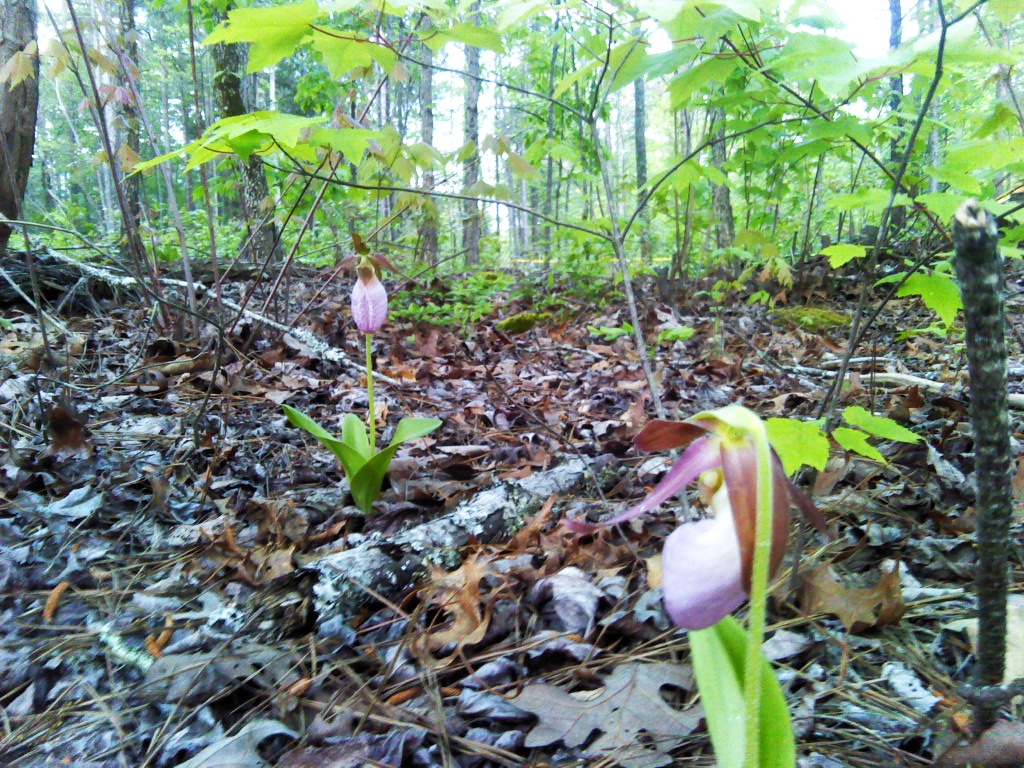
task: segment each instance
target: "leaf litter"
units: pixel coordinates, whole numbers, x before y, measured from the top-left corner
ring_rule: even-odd
[[[0,384],[0,413],[12,436],[0,461],[0,703],[4,714],[0,749],[11,766],[161,766],[266,765],[523,766],[533,764],[714,765],[689,677],[686,636],[665,622],[655,564],[661,539],[675,524],[671,508],[644,527],[583,537],[556,526],[561,516],[618,508],[658,480],[667,462],[629,450],[648,405],[639,360],[628,339],[605,341],[587,329],[621,327],[627,313],[613,302],[513,336],[494,329],[499,317],[530,309],[529,300],[506,293],[493,316],[460,331],[391,323],[378,343],[381,371],[398,383],[382,389],[379,422],[386,431],[399,413],[441,417],[442,430],[400,452],[389,488],[372,517],[356,511],[331,455],[287,425],[278,405],[295,404],[332,430],[345,412],[366,409],[365,389],[350,370],[295,341],[257,338],[250,358],[227,356],[214,376],[211,340],[155,343],[141,308],[107,306],[105,317],[69,317],[77,341],[44,381],[17,363]],[[819,505],[840,532],[836,542],[808,541],[797,577],[779,576],[768,647],[795,717],[802,766],[926,765],[947,751],[942,765],[1008,765],[1021,754],[1017,724],[998,726],[972,746],[958,747],[971,723],[956,684],[965,680],[972,652],[964,630],[972,608],[972,445],[961,380],[949,377],[948,349],[916,338],[897,342],[897,312],[917,311],[897,303],[883,313],[876,339],[889,356],[861,362],[844,403],[896,416],[926,439],[922,444],[879,443],[885,464],[834,451],[816,486]],[[668,411],[681,416],[738,401],[766,416],[814,416],[844,338],[782,326],[757,306],[724,307],[716,324],[708,307],[691,300],[673,308],[650,301],[642,308],[651,331],[692,326],[692,337],[660,346],[655,358]],[[414,589],[375,596],[352,620],[312,613],[310,565],[372,537],[383,541],[456,508],[496,481],[542,473],[571,457],[593,460],[602,454],[616,457],[570,498],[552,498],[518,533],[450,552]],[[30,315],[15,312],[0,349],[20,349],[36,335]],[[872,382],[890,372],[948,382],[943,392]],[[359,359],[359,338],[319,321],[311,328]],[[80,390],[48,383],[72,379]]]

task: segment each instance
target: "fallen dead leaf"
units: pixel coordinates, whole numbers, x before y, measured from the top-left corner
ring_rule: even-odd
[[[626,768],[652,768],[672,764],[672,757],[666,752],[696,728],[704,714],[697,707],[681,712],[669,706],[661,695],[661,687],[673,686],[688,690],[692,687],[692,673],[688,668],[668,663],[645,664],[629,663],[618,666],[606,680],[604,689],[571,694],[554,685],[539,684],[526,687],[511,703],[518,708],[536,714],[540,722],[526,735],[526,747],[545,746],[559,740],[572,748],[586,743],[596,729],[603,733],[583,750],[584,754],[597,758],[610,758]]]
[[[850,632],[857,633],[869,628],[894,624],[901,618],[905,610],[898,573],[898,563],[890,570],[883,569],[878,583],[874,587],[860,588],[845,587],[835,576],[830,565],[822,564],[812,569],[803,576],[802,608],[806,614],[829,613],[838,617]]]

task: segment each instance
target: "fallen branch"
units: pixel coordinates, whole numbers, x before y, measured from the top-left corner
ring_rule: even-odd
[[[860,375],[871,379],[874,383],[901,386],[915,386],[929,391],[942,393],[949,391],[951,384],[933,381],[929,379],[913,375],[887,372],[865,372]],[[807,375],[833,376],[834,372],[827,370],[796,365],[786,367],[791,371]],[[1011,393],[1008,397],[1008,403],[1011,408],[1024,409],[1024,395]]]
[[[293,328],[251,310],[242,308],[239,304],[222,297],[220,301],[222,305],[263,326],[268,327],[290,336],[319,358],[327,361],[336,363],[350,370],[362,374],[365,370],[363,363],[352,360],[342,351],[328,344],[310,331],[303,328]],[[136,278],[120,273],[108,268],[77,261],[58,252],[47,249],[49,256],[73,264],[85,274],[114,286],[125,288],[133,288],[139,284]],[[408,382],[404,382],[380,373],[375,373],[374,379],[396,387],[407,386]],[[186,289],[189,284],[185,281],[163,277],[160,281],[162,286]],[[195,283],[195,288],[198,296],[208,293],[212,290],[201,283]]]
[[[538,511],[549,497],[568,494],[580,486],[596,466],[603,464],[601,458],[588,463],[580,459],[573,459],[553,468],[520,480],[502,481],[478,493],[444,516],[409,529],[391,538],[372,536],[354,548],[327,556],[303,567],[305,572],[315,574],[316,579],[313,589],[313,608],[320,625],[336,616],[346,620],[375,597],[394,598],[426,573],[430,564],[454,568],[460,564],[463,547],[472,539],[483,544],[513,535]]]

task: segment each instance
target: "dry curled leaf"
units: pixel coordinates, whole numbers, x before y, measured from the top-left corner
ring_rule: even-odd
[[[859,632],[869,628],[894,624],[901,618],[905,610],[899,578],[899,568],[898,564],[890,570],[883,569],[878,583],[874,587],[854,588],[844,586],[833,573],[830,565],[824,564],[812,569],[803,576],[802,608],[806,614],[829,613],[838,617],[850,632]]]
[[[704,716],[697,707],[681,712],[669,706],[661,695],[662,686],[672,686],[688,690],[692,688],[692,673],[688,668],[668,663],[645,664],[627,663],[617,667],[605,681],[605,687],[599,690],[570,694],[553,685],[539,684],[526,687],[511,703],[518,708],[536,714],[540,722],[526,735],[526,747],[545,746],[561,739],[569,748],[585,744],[596,730],[602,734],[582,750],[585,755],[598,759],[611,758],[626,768],[655,768],[673,763],[668,751],[692,731]]]

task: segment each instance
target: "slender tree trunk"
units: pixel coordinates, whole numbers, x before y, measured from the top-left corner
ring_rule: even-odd
[[[241,203],[249,234],[250,250],[254,264],[263,265],[273,252],[277,239],[276,227],[265,213],[264,203],[270,195],[264,168],[260,159],[253,154],[247,161],[241,162]],[[246,68],[247,54],[243,44],[215,44],[210,49],[216,70],[213,85],[222,117],[234,117],[248,113],[242,93],[242,74]],[[214,18],[222,19],[234,5],[229,2],[223,14],[216,13]]]
[[[0,85],[0,175],[0,213],[11,219],[20,219],[33,155],[38,101],[38,57],[35,53],[37,12],[35,0],[1,0],[0,5],[0,66],[16,55],[29,56],[30,74],[18,83],[8,82]],[[8,224],[0,225],[0,254],[5,254],[12,229]]]
[[[723,249],[732,247],[735,237],[735,230],[734,219],[730,190],[727,184],[713,186],[713,217],[715,225],[716,248]],[[715,168],[724,174],[727,157],[727,152],[725,142],[725,111],[720,107],[715,109],[712,118],[714,124],[713,143],[711,147],[712,162]]]
[[[889,0],[890,25],[889,46],[890,50],[897,48],[902,42],[902,13],[901,0]],[[889,106],[895,116],[898,112],[903,98],[904,81],[902,74],[890,77],[889,82],[890,93]],[[903,125],[903,120],[896,115],[895,122],[897,132],[890,141],[889,152],[889,162],[894,170],[898,165],[902,154],[900,150],[901,140],[900,130]],[[905,220],[905,207],[896,205],[891,212],[891,224],[894,229],[901,228]]]
[[[549,154],[546,159],[545,168],[545,194],[542,212],[545,216],[551,217],[554,204],[554,160]],[[556,42],[552,47],[549,66],[548,81],[548,95],[553,96],[558,78],[557,68],[560,51],[560,45]],[[545,268],[549,267],[553,256],[552,227],[549,221],[545,221],[541,236],[544,255]],[[555,106],[554,102],[548,102],[546,137],[550,145],[555,135]],[[557,33],[560,17],[556,17],[553,33]]]
[[[473,46],[466,46],[466,76],[465,80],[466,92],[464,118],[464,144],[473,144],[474,150],[465,162],[464,169],[465,188],[470,189],[480,180],[479,125],[480,77],[481,71],[480,50]],[[481,217],[478,200],[464,200],[463,205],[463,223],[462,242],[467,266],[477,266],[480,260]],[[478,20],[479,0],[475,0],[470,6],[470,18],[474,21]]]
[[[647,181],[646,105],[645,92],[645,81],[641,77],[634,82],[634,130],[635,152],[637,199],[638,206],[643,206],[643,188]],[[651,247],[649,210],[644,205],[640,215],[640,235],[641,257],[645,263],[649,260]]]
[[[434,144],[434,103],[433,70],[434,52],[429,46],[423,45],[423,55],[424,66],[421,71],[420,96],[421,130],[421,141],[432,148]],[[432,267],[438,264],[438,245],[437,208],[431,197],[425,197],[419,225],[419,237],[423,260]],[[436,183],[433,167],[426,167],[423,176],[424,189],[432,190]],[[430,26],[429,15],[423,14],[423,32],[429,32]]]
[[[1012,545],[1010,531],[1014,508],[1013,476],[1014,466],[1011,450],[1011,427],[1007,397],[1007,350],[1005,338],[1006,315],[1003,294],[1004,280],[995,219],[972,199],[963,204],[954,216],[953,232],[956,255],[954,261],[963,299],[971,399],[970,410],[975,442],[975,470],[978,560],[975,586],[978,604],[977,661],[974,676],[977,687],[998,686],[1004,678],[1007,624],[1008,557]],[[1006,695],[1004,702],[976,701],[974,726],[981,732],[997,720],[1000,705],[1011,697]]]
[[[132,96],[121,105],[121,114],[123,121],[124,146],[127,151],[119,158],[118,169],[121,173],[120,182],[123,188],[129,213],[134,220],[136,228],[141,219],[142,210],[141,197],[141,175],[131,175],[132,167],[130,163],[126,166],[125,157],[133,160],[139,156],[140,146],[139,116],[131,85],[124,86]],[[138,48],[135,15],[135,0],[121,0],[119,5],[120,17],[120,38],[118,44],[124,54],[122,61],[123,66],[137,67],[138,55]],[[122,255],[126,258],[130,257],[129,249],[129,233],[122,225]],[[134,72],[126,72],[124,78],[126,83],[138,83],[142,79],[138,70]]]

